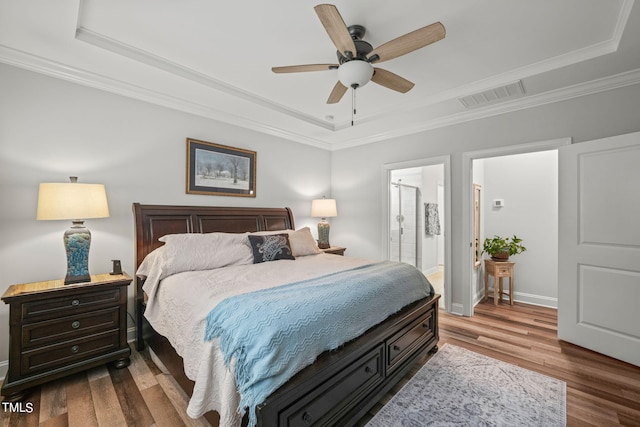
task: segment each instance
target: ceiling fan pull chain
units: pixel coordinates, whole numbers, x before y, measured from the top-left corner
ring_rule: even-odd
[[[354,117],[356,114],[356,86],[352,87],[352,115],[351,126],[354,126]]]

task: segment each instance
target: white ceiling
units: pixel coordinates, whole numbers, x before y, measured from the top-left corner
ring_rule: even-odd
[[[313,9],[316,2],[289,0],[219,2],[208,0],[0,0],[0,61],[20,67],[323,148],[338,149],[533,106],[640,82],[640,13],[632,0],[396,0],[340,0],[334,2],[347,25],[360,24],[368,28],[364,39],[375,47],[404,34],[439,20],[446,29],[446,37],[439,42],[379,65],[415,83],[414,89],[403,95],[372,83],[357,90],[355,125],[351,126],[351,96],[348,92],[339,104],[327,105],[326,100],[337,79],[337,70],[280,75],[271,72],[272,66],[337,62],[336,50]],[[457,98],[520,81],[526,93],[466,109]]]

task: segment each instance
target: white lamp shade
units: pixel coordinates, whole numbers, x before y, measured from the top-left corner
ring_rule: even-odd
[[[67,220],[109,217],[109,212],[106,195],[105,186],[101,184],[67,183],[40,183],[39,190],[37,212],[37,220]]]
[[[362,87],[368,83],[373,75],[374,70],[371,64],[362,60],[352,60],[342,64],[338,69],[338,77],[341,83],[348,88],[350,88],[356,85],[356,87]]]
[[[336,217],[337,215],[337,210],[336,203],[335,199],[316,199],[312,201],[312,217],[321,217],[319,218]]]

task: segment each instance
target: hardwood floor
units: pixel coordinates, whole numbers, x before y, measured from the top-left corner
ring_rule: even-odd
[[[476,306],[475,315],[471,318],[452,315],[441,310],[439,315],[440,347],[448,343],[455,345],[565,381],[567,385],[567,427],[640,426],[640,368],[565,342],[557,340],[557,310],[517,303],[512,306],[502,303],[496,306],[489,300]],[[358,425],[363,426],[409,379],[430,358],[427,357],[415,366],[412,370]]]
[[[506,304],[481,303],[476,308],[476,315],[469,319],[440,312],[440,346],[450,343],[563,380],[567,383],[567,426],[640,426],[640,368],[633,366],[558,340],[556,334],[556,310],[516,303],[513,307]],[[145,352],[139,353],[134,350],[129,368],[120,370],[109,367],[103,367],[47,384],[35,389],[26,401],[33,404],[33,413],[0,411],[0,426],[31,426],[48,427],[71,426],[208,426],[206,419],[192,420],[185,415],[187,397],[171,377],[163,374],[149,359]],[[362,420],[361,426],[420,368],[417,367]]]
[[[2,411],[0,426],[49,427],[85,427],[100,426],[112,427],[131,426],[202,427],[211,425],[204,419],[194,420],[186,416],[187,397],[171,376],[163,374],[150,359],[147,352],[139,352],[132,350],[131,365],[124,369],[116,369],[109,365],[101,367],[48,383],[34,389],[23,403],[32,402],[34,410],[30,413],[25,410],[21,412]]]
[[[496,307],[491,301],[476,305],[475,315],[469,319],[443,313],[440,317],[440,336],[442,345],[449,343],[565,381],[567,385],[567,426],[640,426],[640,368],[562,341],[557,340],[557,310],[517,303],[513,306],[501,303]]]

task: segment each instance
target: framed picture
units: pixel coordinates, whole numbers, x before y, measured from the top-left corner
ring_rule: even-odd
[[[256,152],[187,138],[187,165],[186,192],[192,194],[201,194],[227,196],[256,197]]]

